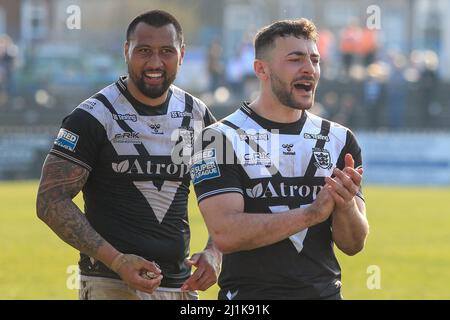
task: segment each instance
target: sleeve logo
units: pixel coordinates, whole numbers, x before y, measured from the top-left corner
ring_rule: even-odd
[[[217,162],[215,149],[206,149],[198,153],[193,156],[193,163],[191,169],[191,178],[194,185],[199,183],[205,180],[213,179],[221,176],[218,164]]]
[[[68,150],[74,152],[76,146],[79,139],[78,135],[68,130],[61,128],[56,139],[55,138],[54,144],[58,146]]]

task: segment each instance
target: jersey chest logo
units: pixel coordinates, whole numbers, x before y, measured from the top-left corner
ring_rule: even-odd
[[[294,150],[293,152],[294,144],[290,143],[291,144],[282,144],[283,152],[284,155],[295,155],[296,153]]]
[[[326,149],[318,148],[313,148],[312,151],[313,149],[314,161],[315,159],[314,165],[318,168],[326,169],[330,169],[332,167],[331,158],[330,152]]]
[[[157,123],[148,123],[148,125],[151,130],[151,134],[161,135],[165,133],[162,131],[161,124]]]

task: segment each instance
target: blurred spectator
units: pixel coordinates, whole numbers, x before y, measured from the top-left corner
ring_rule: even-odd
[[[390,69],[387,90],[388,124],[391,129],[398,130],[404,126],[404,119],[406,107],[407,93],[407,82],[405,78],[405,73],[407,65],[407,59],[401,52],[394,52],[390,54]]]
[[[219,86],[223,85],[224,67],[222,60],[223,49],[220,43],[216,40],[211,42],[208,51],[208,71],[210,82],[209,90],[213,93]]]
[[[319,38],[317,44],[318,49],[320,54],[320,64],[322,73],[326,73],[332,53],[335,40],[333,33],[330,30],[326,29],[322,29],[324,30],[319,31]]]
[[[0,101],[5,102],[11,93],[12,73],[15,59],[17,55],[17,48],[16,46],[8,35],[4,34],[0,36],[0,93],[1,97]]]
[[[241,47],[240,56],[241,64],[243,72],[243,89],[244,99],[249,100],[253,100],[254,94],[258,91],[259,83],[255,75],[253,67],[254,58],[255,58],[253,46],[252,42],[244,40],[244,41]]]
[[[340,49],[342,57],[342,62],[345,73],[348,77],[350,69],[354,62],[356,56],[359,52],[359,48],[361,35],[361,28],[357,25],[356,21],[352,21],[349,25],[342,30],[340,40]]]
[[[228,61],[226,69],[226,80],[229,87],[233,96],[237,97],[238,100],[241,100],[243,93],[243,75],[244,75],[241,56],[240,55],[240,51],[236,51],[235,53]]]
[[[241,64],[243,68],[243,73],[244,79],[248,77],[255,77],[253,67],[254,58],[255,58],[253,46],[252,42],[250,40],[246,40],[244,39],[240,49],[240,54]]]
[[[378,129],[383,122],[381,118],[385,104],[386,100],[386,86],[385,82],[386,78],[386,71],[380,63],[376,63],[370,65],[367,69],[368,76],[364,83],[363,97],[363,101],[365,109],[365,113],[367,120],[367,128]]]
[[[366,27],[361,30],[360,39],[359,52],[362,58],[363,65],[367,67],[373,63],[374,63],[377,50],[377,31],[369,29]]]
[[[354,95],[350,93],[346,93],[342,95],[340,104],[341,104],[339,111],[332,120],[341,124],[342,125],[351,127],[355,127],[354,121],[354,117],[355,111],[354,113],[356,99]]]
[[[339,106],[338,104],[339,98],[338,94],[334,91],[328,91],[324,96],[322,101],[321,102],[324,109],[326,113],[325,116],[326,117],[333,120],[335,118],[339,111]]]
[[[430,114],[432,105],[436,103],[437,99],[437,95],[439,83],[439,78],[437,72],[438,63],[438,59],[437,54],[433,51],[426,51],[423,56],[424,60],[423,69],[420,74],[418,85],[419,85],[419,92],[422,122],[425,127],[431,126],[431,114]]]

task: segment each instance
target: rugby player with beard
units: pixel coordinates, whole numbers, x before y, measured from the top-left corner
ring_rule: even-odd
[[[60,131],[44,164],[37,199],[37,214],[59,237],[80,252],[80,299],[136,299],[151,300],[174,299],[198,300],[197,290],[205,290],[216,282],[221,260],[221,255],[210,240],[203,251],[189,257],[190,234],[187,208],[190,180],[188,164],[177,160],[178,153],[174,151],[186,148],[189,156],[195,134],[215,120],[203,102],[173,84],[183,60],[185,49],[182,29],[178,21],[166,11],[154,10],[138,16],[128,26],[123,50],[129,73],[82,103],[64,119]],[[83,190],[85,214],[71,200]],[[191,274],[193,264],[197,269]]]
[[[341,270],[334,252],[334,245],[348,255],[354,255],[363,249],[369,228],[361,187],[363,170],[360,148],[353,134],[349,129],[315,115],[309,111],[314,102],[314,97],[320,76],[320,55],[317,48],[317,33],[315,25],[307,19],[279,21],[261,29],[255,37],[255,52],[254,71],[260,82],[260,95],[251,103],[244,102],[239,110],[204,130],[202,138],[197,140],[196,147],[202,151],[194,153],[191,173],[200,208],[211,236],[223,255],[222,270],[218,281],[220,288],[219,299],[341,299]]]

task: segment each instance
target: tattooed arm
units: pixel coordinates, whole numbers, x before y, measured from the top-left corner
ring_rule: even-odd
[[[44,164],[37,197],[37,215],[43,221],[64,241],[73,247],[111,267],[114,260],[118,261],[123,255],[97,233],[92,227],[84,215],[72,200],[81,190],[88,179],[89,173],[85,168],[53,155],[48,155]],[[160,270],[152,263],[140,257],[126,260],[115,271],[131,286],[142,291],[151,293],[159,284],[162,278],[161,276],[153,280],[146,280],[139,276],[140,272],[144,269],[160,274]]]
[[[46,159],[44,165],[37,198],[37,211],[38,217],[42,220],[64,241],[80,251],[103,262],[107,265],[111,265],[112,261],[119,253],[102,238],[90,225],[86,218],[72,200],[81,190],[88,178],[89,172],[81,166],[73,164],[68,161],[52,155],[49,155]]]

